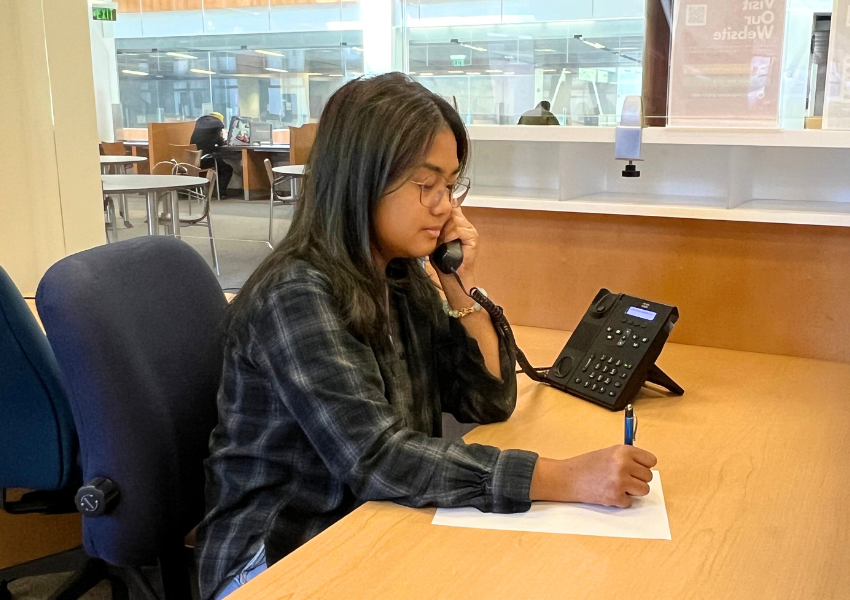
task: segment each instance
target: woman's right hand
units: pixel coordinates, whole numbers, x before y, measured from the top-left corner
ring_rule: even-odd
[[[655,456],[643,449],[627,445],[619,445],[598,450],[564,460],[538,458],[532,477],[530,500],[537,501],[578,502],[626,508],[631,506],[633,496],[644,496],[649,493],[649,482],[652,478],[651,468],[658,464]]]

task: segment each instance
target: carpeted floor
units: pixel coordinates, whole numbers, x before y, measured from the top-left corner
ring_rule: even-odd
[[[267,201],[250,201],[226,199],[221,201],[212,201],[211,208],[213,227],[219,260],[220,274],[218,278],[224,290],[236,291],[271,250],[268,245],[269,206]],[[118,239],[123,240],[148,234],[145,219],[145,200],[140,196],[128,196],[132,229],[125,229],[120,216],[118,222]],[[207,227],[199,226],[181,227],[181,237],[201,254],[212,268],[212,258]],[[278,242],[285,235],[291,221],[293,206],[275,206],[274,241]],[[189,203],[181,200],[181,214],[189,214]],[[194,202],[192,211],[197,215],[199,206]],[[120,207],[116,197],[116,210]]]

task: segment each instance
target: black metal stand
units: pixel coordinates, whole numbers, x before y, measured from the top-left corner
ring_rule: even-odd
[[[677,395],[683,395],[685,390],[673,380],[656,365],[654,365],[648,370],[647,374],[646,381],[663,387],[667,389],[671,392]]]

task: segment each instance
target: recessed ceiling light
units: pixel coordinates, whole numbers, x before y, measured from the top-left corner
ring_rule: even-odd
[[[275,72],[284,73],[288,73],[288,71],[286,70],[269,67],[265,67],[265,70]]]
[[[555,50],[553,49],[536,49],[533,51],[538,52],[555,52]]]
[[[463,74],[464,72],[465,71],[452,70],[447,72],[450,74]]]
[[[169,56],[180,58],[193,59],[197,59],[197,57],[192,55],[176,52],[167,52],[166,54]]]
[[[433,73],[431,72],[424,72],[420,73],[420,76],[433,76]]]
[[[284,56],[283,54],[278,52],[260,49],[255,49],[254,51],[261,54],[275,56],[281,57]]]
[[[482,73],[478,72],[467,72],[467,75],[479,75]]]
[[[190,71],[195,73],[202,74],[211,75],[216,74],[215,72],[207,70],[199,69],[190,69]]]
[[[141,76],[146,76],[150,74],[146,72],[144,72],[132,70],[122,70],[122,73]]]
[[[487,73],[503,73],[501,72],[503,71],[495,69],[497,70],[486,70]]]

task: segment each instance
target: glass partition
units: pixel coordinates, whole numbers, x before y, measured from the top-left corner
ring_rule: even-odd
[[[517,124],[524,113],[539,111],[539,104],[544,100],[559,124],[574,126],[614,126],[618,121],[625,95],[640,95],[645,23],[643,2],[600,3],[560,1],[555,2],[478,0],[465,2],[440,2],[417,0],[405,5],[406,68],[412,76],[434,91],[453,101],[468,124]]]
[[[127,127],[145,127],[148,122],[191,120],[214,111],[222,113],[228,123],[231,116],[250,116],[272,124],[274,128],[283,128],[317,120],[329,96],[347,80],[361,75],[363,71],[363,56],[359,31],[312,35],[266,35],[261,39],[253,35],[199,36],[158,39],[144,38],[117,40],[118,81],[124,122]]]

